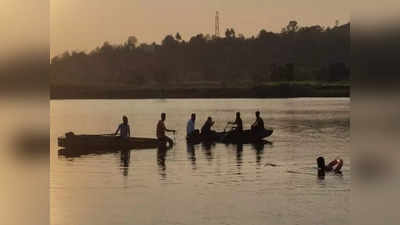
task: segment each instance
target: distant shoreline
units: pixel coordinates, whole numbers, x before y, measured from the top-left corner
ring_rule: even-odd
[[[346,84],[326,83],[327,84],[313,83],[280,83],[276,84],[263,84],[258,86],[248,87],[180,87],[158,88],[154,87],[150,88],[130,88],[126,87],[122,88],[109,87],[55,86],[51,87],[50,99],[126,99],[142,99],[165,98],[285,98],[308,97],[350,97],[350,85]]]

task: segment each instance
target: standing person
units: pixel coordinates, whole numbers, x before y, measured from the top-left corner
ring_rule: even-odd
[[[190,118],[187,123],[187,138],[189,138],[199,133],[199,131],[195,129],[195,125],[196,115],[195,113],[192,113]]]
[[[117,135],[119,131],[120,133],[120,137],[125,138],[131,137],[130,136],[130,127],[128,123],[128,119],[127,116],[124,115],[122,118],[123,122],[119,125],[114,135]]]
[[[236,112],[236,118],[234,122],[228,122],[228,124],[236,125],[237,126],[233,128],[235,128],[235,131],[240,132],[244,131],[243,130],[243,127],[242,120],[240,116],[240,112]]]
[[[213,133],[214,131],[211,130],[211,128],[214,124],[216,122],[211,120],[213,119],[210,117],[208,117],[208,118],[204,124],[201,129],[201,134],[204,135],[208,135]]]
[[[257,110],[255,114],[256,116],[256,120],[251,126],[251,130],[254,132],[261,130],[264,130],[264,123],[261,117],[260,116],[260,112],[258,111]]]
[[[161,113],[161,120],[158,121],[157,128],[156,132],[158,140],[163,143],[168,142],[168,147],[172,147],[173,143],[172,139],[167,136],[166,136],[165,132],[175,132],[173,133],[177,132],[174,130],[167,129],[164,122],[166,118],[166,114],[165,113]]]

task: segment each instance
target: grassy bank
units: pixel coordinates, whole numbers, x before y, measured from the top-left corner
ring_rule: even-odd
[[[311,82],[271,82],[269,83],[264,83],[248,85],[249,84],[237,85],[211,84],[206,85],[202,84],[196,84],[172,85],[161,87],[154,86],[150,87],[132,87],[126,86],[112,87],[90,86],[51,86],[51,99],[137,99],[160,98],[283,98],[306,97],[350,97],[350,84],[347,82],[329,83]]]

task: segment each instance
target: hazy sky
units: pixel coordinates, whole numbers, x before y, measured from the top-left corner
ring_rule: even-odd
[[[156,0],[51,0],[50,22],[51,56],[59,54],[67,50],[82,50],[89,51],[100,45],[105,41],[115,44],[124,42],[128,36],[133,35],[137,37],[140,43],[160,42],[168,34],[179,32],[185,40],[198,33],[214,34],[214,19],[216,10],[220,11],[220,34],[224,34],[226,28],[233,27],[237,34],[242,33],[247,37],[256,34],[262,29],[277,32],[291,20],[297,20],[300,26],[320,24],[326,26],[333,26],[336,19],[341,23],[349,22],[350,18],[350,8],[347,1],[341,0],[330,1],[312,0]]]

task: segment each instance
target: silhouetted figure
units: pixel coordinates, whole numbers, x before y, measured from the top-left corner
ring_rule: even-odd
[[[195,113],[192,113],[190,118],[187,123],[187,138],[190,138],[200,133],[199,132],[199,131],[195,129],[195,125],[196,115]]]
[[[326,166],[324,157],[319,157],[317,158],[318,172],[318,176],[320,179],[324,179],[325,175],[325,172],[332,172],[332,171],[338,174],[342,174],[341,169],[343,165],[343,160],[339,158],[336,159],[332,161]]]
[[[240,116],[240,112],[237,112],[236,114],[236,118],[234,122],[228,122],[228,124],[236,125],[236,127],[234,127],[234,130],[238,132],[242,132],[243,130],[243,125],[242,120]]]
[[[226,136],[225,135],[224,140],[231,140],[236,139],[237,136],[241,136],[240,135],[243,131],[243,126],[242,119],[240,117],[240,112],[237,112],[236,114],[236,118],[234,122],[228,122],[228,124],[237,125],[234,127],[232,127],[232,130],[228,132]]]
[[[251,126],[251,128],[252,132],[256,132],[260,130],[264,130],[264,122],[260,116],[260,112],[258,111],[257,110],[255,114],[256,116],[256,120]]]
[[[215,131],[211,130],[212,126],[213,126],[215,122],[214,120],[213,122],[211,117],[208,117],[208,118],[204,124],[201,129],[201,134],[204,135],[210,135],[215,133]]]
[[[130,137],[130,127],[128,123],[128,119],[127,116],[123,115],[125,116],[122,117],[123,123],[120,124],[117,129],[114,135],[117,135],[119,131],[120,133],[120,137],[121,137],[125,138]]]
[[[157,137],[161,144],[162,145],[166,143],[168,143],[168,147],[172,147],[173,145],[173,140],[167,136],[166,136],[165,132],[173,132],[175,133],[177,131],[173,130],[167,129],[164,122],[166,119],[166,115],[165,113],[161,113],[161,121],[160,119],[157,125],[157,132],[156,130]]]

